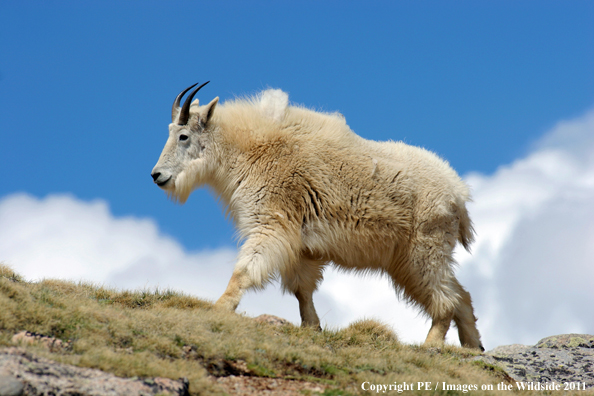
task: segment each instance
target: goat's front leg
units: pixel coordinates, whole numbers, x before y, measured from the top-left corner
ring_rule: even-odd
[[[321,330],[320,321],[315,309],[313,301],[313,293],[317,288],[323,277],[323,269],[326,262],[308,259],[304,257],[298,263],[298,265],[287,268],[281,274],[282,285],[284,290],[291,292],[295,295],[299,302],[299,308],[303,327],[309,326]]]
[[[270,234],[259,233],[249,237],[245,244],[241,248],[235,268],[226,290],[214,306],[234,311],[239,304],[242,297],[247,290],[254,288],[261,289],[282,269],[289,265],[295,258],[291,244],[284,238],[280,235],[271,236]]]
[[[235,269],[225,291],[215,304],[215,307],[221,308],[232,311],[235,311],[240,302],[243,295],[249,288],[253,287],[254,283],[255,283],[245,271],[239,271]]]

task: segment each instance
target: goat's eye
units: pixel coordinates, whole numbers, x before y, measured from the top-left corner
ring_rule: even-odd
[[[182,134],[179,136],[179,140],[182,141],[186,141],[188,138],[188,136],[184,134]]]

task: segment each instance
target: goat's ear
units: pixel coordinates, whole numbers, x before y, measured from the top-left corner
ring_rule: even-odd
[[[219,97],[214,98],[209,104],[200,109],[199,118],[200,122],[204,125],[206,126],[214,113],[215,108],[219,100]]]

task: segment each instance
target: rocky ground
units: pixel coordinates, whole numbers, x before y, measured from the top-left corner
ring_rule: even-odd
[[[0,396],[29,396],[64,395],[114,396],[166,396],[187,396],[189,385],[186,379],[173,380],[165,378],[122,378],[94,369],[88,369],[57,363],[26,352],[23,348],[13,347],[0,349]],[[303,396],[303,391],[308,391],[312,394],[324,392],[324,387],[319,384],[302,381],[246,376],[210,377],[216,383],[229,394],[245,396],[264,395]]]
[[[583,383],[588,390],[594,387],[594,336],[581,334],[568,334],[548,337],[541,340],[534,346],[529,346],[516,344],[498,347],[474,359],[500,367],[515,381],[522,382],[555,383]]]
[[[20,347],[0,348],[0,396],[43,395],[85,395],[108,396],[124,395],[135,396],[162,395],[187,395],[189,386],[186,379],[173,380],[164,378],[121,378],[98,370],[81,368],[58,363],[33,355]],[[498,347],[474,359],[502,369],[509,377],[508,382],[540,383],[544,384],[554,382],[561,384],[562,388],[564,383],[580,384],[588,389],[594,388],[594,335],[568,334],[545,338],[533,346],[511,345]],[[323,393],[324,387],[319,384],[301,381],[250,376],[211,377],[227,393],[234,395],[302,395],[304,391],[310,394]],[[23,332],[14,336],[13,341],[18,344],[37,342],[46,345],[49,349],[67,347],[50,338],[32,333]],[[282,323],[283,319],[267,316],[257,319],[272,323],[276,321]]]
[[[13,347],[0,350],[0,396],[16,396],[25,395],[29,396],[46,395],[86,395],[117,396],[121,395],[138,396],[144,396],[161,394],[178,395],[188,395],[189,383],[184,379],[174,380],[163,378],[140,379],[136,378],[120,378],[113,375],[99,370],[82,368],[63,364],[39,357],[27,352],[21,348]]]

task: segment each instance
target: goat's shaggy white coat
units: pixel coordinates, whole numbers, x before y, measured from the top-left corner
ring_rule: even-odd
[[[482,349],[470,297],[454,276],[452,252],[458,241],[467,249],[473,238],[473,231],[465,204],[469,199],[468,187],[448,164],[431,152],[399,142],[378,142],[366,140],[353,133],[340,114],[327,114],[288,105],[288,95],[280,90],[268,90],[253,98],[233,100],[217,106],[218,97],[205,106],[192,105],[188,125],[170,124],[170,137],[153,172],[156,182],[178,201],[185,202],[192,190],[204,184],[209,184],[225,203],[243,241],[233,275],[226,291],[216,305],[234,311],[246,289],[263,287],[272,278],[280,276],[283,289],[296,295],[304,325],[320,326],[311,296],[321,281],[324,266],[331,263],[340,269],[364,272],[381,272],[390,276],[397,292],[429,315],[433,321],[426,343],[430,344],[443,342],[452,318],[457,325],[462,345]],[[186,141],[179,140],[181,135],[190,136]]]

